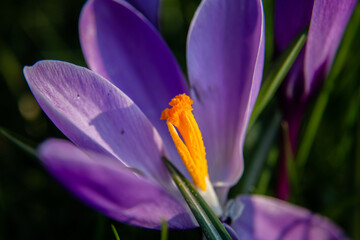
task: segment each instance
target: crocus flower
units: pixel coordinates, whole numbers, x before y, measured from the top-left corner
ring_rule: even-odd
[[[233,239],[243,239],[247,240],[260,239],[268,239],[275,240],[279,239],[300,240],[305,240],[315,239],[313,240],[348,239],[341,230],[329,220],[313,213],[305,209],[290,204],[281,200],[271,198],[264,196],[252,196],[241,196],[236,199],[234,205],[239,204],[243,204],[243,210],[240,216],[236,220],[232,222],[231,227],[229,232],[233,234]]]
[[[292,150],[296,155],[296,148],[299,131],[305,112],[312,97],[320,88],[329,72],[344,31],[354,9],[357,1],[355,0],[335,0],[331,1],[319,0],[308,0],[304,1],[288,0],[277,0],[275,8],[275,41],[277,49],[280,51],[284,50],[292,40],[309,25],[308,39],[288,75],[282,90],[284,96],[282,100],[284,119],[288,122],[289,128],[289,136]],[[287,199],[289,192],[288,178],[286,173],[285,160],[283,160],[279,183],[278,196],[282,199]]]
[[[30,67],[25,67],[24,73],[31,90],[43,110],[60,130],[71,140],[49,139],[39,146],[38,154],[44,165],[66,188],[83,201],[100,212],[118,221],[142,227],[159,229],[164,218],[172,229],[184,229],[197,227],[161,159],[165,155],[190,179],[190,173],[195,185],[204,192],[204,197],[217,213],[232,222],[233,229],[229,226],[233,236],[262,237],[259,229],[271,229],[272,236],[280,236],[300,220],[309,229],[321,227],[328,234],[341,231],[326,220],[301,209],[273,199],[259,196],[244,196],[233,200],[225,209],[225,199],[230,186],[237,182],[243,170],[242,147],[248,121],[261,83],[264,55],[264,18],[261,0],[232,1],[206,0],[201,3],[192,22],[188,38],[187,55],[190,85],[187,84],[173,56],[152,23],[140,12],[127,2],[110,0],[89,0],[84,7],[80,21],[80,38],[86,61],[92,70],[61,61],[41,61]],[[183,154],[193,151],[200,151],[201,167],[206,165],[208,170],[192,174],[192,167],[185,168],[178,151],[185,162]],[[185,140],[195,136],[198,141],[195,148]],[[182,123],[188,124],[196,130],[187,130]],[[212,186],[215,191],[207,195],[208,187]],[[289,235],[297,234],[299,230],[295,228]],[[164,111],[169,102],[173,108]],[[182,93],[191,94],[193,101]],[[203,145],[205,146],[207,163],[204,156]],[[242,215],[239,205],[245,206]],[[194,160],[191,152],[187,159]],[[177,128],[182,137],[177,136],[177,131],[173,127]],[[161,112],[166,122],[160,120]],[[273,220],[279,223],[273,227]]]

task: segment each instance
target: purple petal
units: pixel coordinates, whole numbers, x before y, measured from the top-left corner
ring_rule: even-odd
[[[288,75],[283,90],[284,99],[282,99],[283,105],[284,118],[289,124],[290,138],[293,151],[296,155],[297,141],[299,132],[304,115],[308,106],[309,100],[319,89],[329,72],[342,36],[347,24],[356,4],[356,0],[336,0],[332,1],[316,0],[297,1],[295,0],[277,0],[275,19],[275,39],[279,50],[283,50],[301,30],[310,23],[310,28],[306,45],[299,55]],[[286,168],[282,168],[278,187],[280,199],[285,197],[289,192]]]
[[[351,16],[357,2],[356,0],[337,0],[331,1],[315,0],[306,48],[304,67],[305,87],[304,92],[308,95],[318,88],[325,78],[325,77],[329,72],[344,31]]]
[[[224,226],[226,230],[230,236],[232,240],[240,240],[237,234],[230,225],[226,224],[228,223],[223,223]]]
[[[158,130],[168,148],[175,154],[170,156],[179,158],[174,147],[165,123],[160,118],[162,111],[167,107],[170,100],[176,95],[187,92],[186,84],[182,73],[169,49],[155,28],[140,14],[129,5],[122,1],[102,0],[92,0],[85,5],[82,11],[80,22],[80,36],[82,48],[87,62],[91,69],[108,79],[118,87],[134,101],[145,114]]]
[[[229,186],[235,183],[243,172],[243,165],[242,147],[248,121],[261,83],[264,55],[264,18],[261,0],[230,1],[216,0],[212,1],[207,0],[202,2],[194,17],[189,34],[187,54],[190,80],[194,102],[194,111],[204,138],[211,180],[217,186]]]
[[[302,31],[309,25],[313,8],[314,0],[296,1],[298,0],[277,0],[275,7],[275,26],[274,30],[275,34],[275,42],[278,51],[283,51],[295,38]],[[299,99],[303,93],[304,76],[303,75],[303,65],[305,50],[303,49],[299,54],[289,73],[283,88],[285,96],[289,99]],[[287,104],[292,106],[294,104]]]
[[[297,152],[298,139],[298,135],[300,131],[302,122],[306,112],[306,105],[304,102],[288,101],[282,101],[285,102],[283,112],[283,116],[284,120],[288,125],[289,141],[292,153],[296,156]],[[281,147],[280,158],[278,164],[277,188],[276,193],[276,197],[283,200],[287,200],[290,195],[290,184],[288,174],[288,169],[287,165],[285,143],[283,142],[288,140],[283,138]]]
[[[308,39],[304,50],[299,56],[297,61],[294,65],[289,74],[285,91],[288,98],[296,98],[301,97],[306,99],[318,89],[329,72],[344,31],[356,4],[357,0],[333,0],[335,1],[313,0],[300,1],[292,0],[277,0],[276,4],[275,23],[275,40],[278,48],[281,52],[306,26],[310,24]]]
[[[278,173],[277,176],[276,197],[282,200],[288,200],[290,195],[290,185],[288,173],[287,161],[284,146],[282,146],[281,149],[279,160],[277,165],[277,169]]]
[[[310,22],[311,16],[314,0],[304,0],[300,1],[296,0],[276,0],[275,11],[275,29],[274,27],[275,35],[275,41],[277,46],[280,51],[283,51],[292,41],[297,35],[307,27]]]
[[[56,61],[40,61],[32,67],[24,67],[24,73],[32,92],[43,110],[59,129],[72,141],[81,148],[104,154],[120,160],[124,165],[135,168],[163,183],[170,182],[170,177],[161,159],[164,154],[162,141],[155,129],[137,106],[121,91],[105,79],[88,69],[64,62]]]
[[[146,16],[149,21],[153,23],[154,26],[158,27],[159,25],[159,18],[160,0],[125,0],[128,2],[138,10],[145,16]]]
[[[333,223],[329,219],[313,213],[303,208],[295,206],[283,201],[268,197],[262,196],[239,196],[236,200],[244,204],[244,209],[240,217],[234,220],[231,226],[237,233],[240,239],[270,239],[312,240],[347,239],[343,232]]]
[[[47,169],[71,192],[87,204],[105,215],[118,221],[143,227],[160,229],[162,219],[167,220],[169,227],[180,229],[194,227],[192,222],[184,207],[179,202],[166,192],[159,185],[117,162],[108,159],[103,155],[90,154],[82,151],[66,140],[50,139],[43,143],[38,150],[39,156]]]

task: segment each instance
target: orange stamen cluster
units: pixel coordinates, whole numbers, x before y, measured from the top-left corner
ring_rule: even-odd
[[[194,102],[185,94],[177,96],[171,100],[169,104],[172,108],[167,108],[162,112],[161,119],[165,119],[172,138],[179,154],[184,164],[188,170],[193,180],[194,185],[198,186],[201,190],[206,191],[206,182],[205,180],[208,175],[207,162],[205,157],[206,153],[200,130],[192,112],[193,108],[191,106]],[[178,133],[179,132],[182,138],[182,140]]]

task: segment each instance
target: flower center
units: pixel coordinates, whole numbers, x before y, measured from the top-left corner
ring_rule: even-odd
[[[205,149],[199,127],[191,111],[194,109],[191,106],[193,102],[185,93],[174,97],[169,104],[173,108],[166,108],[161,115],[161,119],[165,119],[171,135],[178,152],[182,159],[183,163],[188,170],[192,178],[194,185],[200,188],[201,190],[206,191],[207,187],[205,179],[208,177],[208,173]],[[179,137],[177,129],[181,135],[182,139]]]
[[[209,179],[205,148],[200,130],[192,112],[193,108],[191,106],[194,102],[185,94],[181,95],[178,95],[171,100],[169,104],[172,108],[167,108],[162,112],[161,119],[165,119],[171,136],[183,163],[189,172],[195,186],[203,197],[218,216],[221,216],[222,210],[217,197]],[[178,133],[180,133],[182,140],[180,137]]]

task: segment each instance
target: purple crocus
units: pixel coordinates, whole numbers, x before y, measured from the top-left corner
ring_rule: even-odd
[[[283,97],[282,101],[284,116],[284,120],[288,121],[289,129],[289,135],[292,151],[296,154],[297,139],[304,114],[313,95],[318,92],[325,79],[329,72],[342,36],[356,4],[357,0],[335,0],[331,1],[321,0],[308,0],[304,1],[288,0],[277,0],[275,10],[275,40],[276,46],[279,51],[283,51],[296,36],[309,25],[308,39],[288,75],[285,83],[283,87]],[[289,194],[289,187],[288,178],[286,173],[285,158],[283,158],[280,173],[278,192],[278,197],[285,200]]]
[[[243,204],[243,210],[240,216],[232,224],[229,232],[233,234],[233,239],[249,240],[262,239],[267,239],[276,240],[280,239],[289,240],[311,240],[333,240],[348,239],[340,229],[329,220],[313,213],[308,210],[290,204],[281,200],[263,196],[251,195],[253,196],[241,196],[236,199],[233,204],[236,206],[238,204]]]
[[[44,111],[59,129],[71,140],[49,139],[39,146],[38,154],[46,168],[73,194],[98,211],[118,221],[142,227],[159,229],[164,218],[171,229],[185,229],[197,226],[162,161],[162,156],[166,156],[189,178],[189,174],[183,165],[164,122],[160,120],[161,114],[172,98],[181,93],[186,93],[192,96],[195,117],[202,133],[207,153],[208,175],[216,194],[223,217],[232,220],[232,234],[252,239],[262,237],[261,229],[271,229],[271,238],[285,234],[300,221],[300,229],[325,229],[316,237],[341,236],[341,231],[327,220],[278,200],[259,196],[247,196],[239,197],[226,205],[226,196],[230,187],[237,182],[243,171],[242,148],[248,121],[260,87],[264,56],[264,18],[261,0],[230,1],[216,0],[206,0],[201,3],[190,27],[187,50],[189,86],[172,54],[154,26],[144,15],[127,2],[119,0],[89,0],[83,8],[80,20],[80,38],[85,58],[91,70],[65,62],[46,60],[24,69],[24,73],[33,94]],[[297,226],[289,235],[299,233]],[[240,206],[244,206],[242,215]]]

